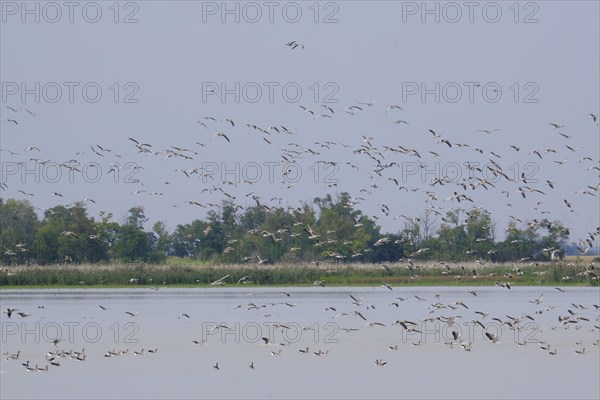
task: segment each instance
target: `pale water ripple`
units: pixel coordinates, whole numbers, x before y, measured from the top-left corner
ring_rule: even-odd
[[[511,290],[495,287],[383,288],[312,287],[292,288],[128,289],[2,290],[0,300],[3,310],[14,308],[33,314],[25,318],[2,313],[2,358],[0,362],[0,398],[32,398],[320,398],[600,398],[600,367],[598,318],[599,288],[567,288],[563,294],[553,288],[515,287]],[[49,366],[49,372],[28,372],[21,364],[29,360],[31,365],[47,366],[46,352],[59,350],[83,351],[86,361],[57,356],[60,367]],[[469,322],[477,319],[498,336],[498,343],[491,343],[479,325]],[[520,332],[492,318],[508,321],[522,317]],[[413,321],[420,332],[407,332],[396,320]],[[582,320],[560,325],[557,317],[570,315],[569,310]],[[455,342],[451,332],[459,332],[467,351]],[[126,355],[105,357],[106,352],[128,350]],[[20,350],[18,361],[5,359]],[[377,358],[386,363],[382,368],[374,364]],[[59,335],[62,340],[55,346],[50,342]],[[363,301],[356,306],[349,294]],[[265,344],[261,337],[272,339],[273,344]],[[486,318],[475,311],[490,312]],[[455,316],[454,325],[445,321]],[[436,301],[444,308],[431,307]],[[207,342],[196,346],[192,340]],[[543,293],[540,304],[534,302]],[[474,289],[478,295],[467,294]],[[585,348],[585,354],[575,354]]]

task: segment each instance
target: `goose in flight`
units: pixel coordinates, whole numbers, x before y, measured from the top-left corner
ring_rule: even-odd
[[[136,147],[140,152],[144,152],[148,149],[145,147],[151,147],[151,145],[150,144],[142,143],[135,139],[131,138],[128,139],[132,141],[133,141]]]
[[[322,105],[320,106],[331,112],[331,114],[334,114],[334,110],[329,106],[325,105]]]
[[[379,99],[369,102],[359,102],[359,104],[365,105],[369,107],[375,106],[374,105],[375,103],[379,101]]]
[[[291,47],[292,50],[298,47],[304,49],[304,45],[296,41],[293,41],[285,43],[286,46]]]
[[[64,231],[59,234],[61,235],[67,236],[71,236],[77,238],[78,238],[78,235],[71,231]]]
[[[378,322],[368,322],[363,325],[364,326],[369,326],[371,329],[374,326],[380,326],[385,327],[386,325],[382,323]]]
[[[225,285],[224,280],[230,277],[230,275],[228,274],[217,280],[211,283],[211,286],[221,285]]]
[[[299,107],[306,113],[310,113],[310,114],[314,115],[314,111],[311,110],[304,106],[300,105]]]
[[[264,344],[269,345],[269,344],[273,344],[275,343],[270,340],[270,339],[266,337],[262,337],[261,339],[263,340]]]
[[[210,329],[208,333],[210,334],[215,331],[222,328],[226,330],[230,330],[232,329],[228,327],[224,324],[219,324]]]
[[[489,332],[485,332],[485,336],[493,343],[497,343],[498,339],[497,335],[494,334]]]
[[[491,134],[492,132],[499,131],[499,129],[479,129],[481,130],[477,130],[477,132],[483,132],[487,134]]]
[[[359,297],[359,298],[356,297],[351,294],[348,295],[352,298],[354,304],[358,306],[362,304],[363,297]]]
[[[261,259],[261,257],[257,254],[256,256],[258,260],[258,264],[261,265],[266,263],[270,260],[268,259]]]
[[[365,321],[367,321],[367,320],[362,314],[360,311],[354,311],[354,314],[358,316]]]
[[[386,362],[381,359],[376,359],[375,361],[375,365],[378,366],[382,367],[386,365],[388,363]]]
[[[215,137],[218,136],[222,137],[228,141],[226,142],[231,142],[229,138],[226,134],[222,132],[217,132],[219,133],[215,134]]]
[[[538,298],[529,301],[530,303],[538,305],[542,303],[543,294],[541,294]]]
[[[12,318],[11,317],[13,313],[13,312],[18,311],[19,311],[18,309],[14,308],[8,308],[2,312],[6,313],[8,318]]]
[[[307,225],[307,228],[303,228],[303,230],[309,234],[308,239],[316,239],[320,237],[320,235],[319,234],[315,234],[311,228],[310,225]]]

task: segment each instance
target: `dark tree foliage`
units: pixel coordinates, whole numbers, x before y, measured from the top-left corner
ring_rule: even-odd
[[[256,204],[245,209],[231,202],[225,202],[207,213],[206,219],[178,225],[170,233],[165,221],[156,221],[148,231],[145,226],[149,219],[141,206],[131,208],[118,224],[111,213],[100,212],[99,221],[89,217],[84,203],[77,203],[69,207],[59,206],[46,210],[41,221],[30,203],[24,200],[0,200],[0,246],[2,250],[0,261],[4,264],[24,264],[140,262],[159,263],[171,256],[226,263],[323,262],[364,262],[375,263],[395,261],[405,258],[445,261],[485,260],[489,261],[546,260],[563,257],[570,232],[559,221],[533,220],[519,226],[512,221],[507,228],[504,240],[496,241],[495,225],[490,214],[481,208],[450,210],[443,216],[429,212],[417,217],[397,216],[398,232],[393,234],[382,234],[376,220],[355,207],[356,201],[347,192],[334,196],[317,197],[310,203],[303,202],[298,207],[264,206],[273,202],[256,198]]]

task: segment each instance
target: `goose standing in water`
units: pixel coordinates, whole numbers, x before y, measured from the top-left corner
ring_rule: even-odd
[[[25,366],[26,371],[31,372],[36,372],[38,371],[37,366],[35,367],[31,367],[28,365]]]

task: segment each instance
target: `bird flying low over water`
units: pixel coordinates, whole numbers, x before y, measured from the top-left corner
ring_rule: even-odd
[[[293,50],[297,48],[299,48],[304,49],[304,45],[296,41],[290,41],[292,42],[287,42],[285,45],[290,47]]]

